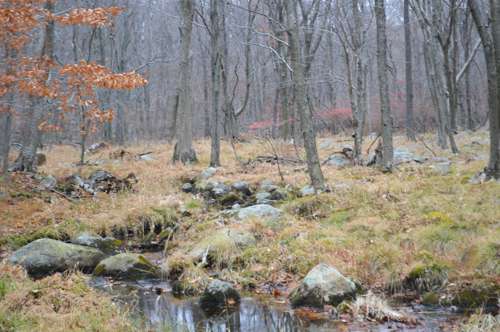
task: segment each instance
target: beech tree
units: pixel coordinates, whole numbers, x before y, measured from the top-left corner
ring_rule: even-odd
[[[53,13],[55,1],[31,0],[15,1],[0,1],[0,39],[3,53],[7,55],[5,65],[0,73],[0,96],[2,100],[1,108],[4,118],[4,134],[2,154],[4,175],[7,171],[10,146],[11,119],[16,110],[13,103],[15,96],[28,96],[30,100],[30,145],[23,148],[12,169],[16,171],[34,171],[36,167],[35,159],[37,150],[40,144],[40,134],[46,130],[59,130],[56,125],[46,119],[50,108],[59,108],[63,114],[76,111],[80,112],[81,154],[80,162],[84,162],[85,139],[89,131],[94,130],[96,122],[102,123],[111,119],[112,110],[102,110],[96,97],[96,89],[130,90],[146,84],[146,80],[134,72],[115,74],[105,67],[84,61],[74,64],[62,65],[53,60],[55,24],[63,26],[85,25],[92,27],[103,27],[109,25],[112,19],[123,11],[117,7],[86,9],[78,8],[59,14]],[[31,57],[23,54],[31,41],[30,34],[40,27],[44,27],[44,41],[39,56]]]

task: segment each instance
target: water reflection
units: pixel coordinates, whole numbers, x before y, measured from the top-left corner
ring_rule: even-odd
[[[159,326],[176,324],[170,327],[176,332],[190,331],[195,332],[208,331],[212,332],[241,331],[281,331],[285,332],[300,331],[301,322],[294,318],[290,313],[281,311],[259,303],[253,299],[247,298],[242,299],[241,303],[238,310],[232,313],[228,313],[215,317],[206,317],[204,313],[198,305],[196,301],[180,301],[168,295],[160,295],[155,298],[148,296],[142,296],[139,305],[153,326]]]
[[[342,331],[442,331],[442,326],[451,317],[449,313],[442,311],[419,313],[415,312],[423,324],[415,328],[393,323],[379,324],[364,322],[346,324],[338,321],[307,322],[294,315],[288,307],[277,304],[270,305],[251,298],[243,298],[238,308],[233,313],[226,313],[216,317],[207,317],[198,304],[197,299],[176,299],[168,291],[159,295],[154,291],[155,287],[168,288],[168,284],[163,283],[141,282],[134,284],[110,284],[104,279],[96,279],[92,282],[94,287],[105,290],[116,296],[117,301],[132,304],[140,318],[145,320],[148,330],[158,331],[189,332],[307,332]]]

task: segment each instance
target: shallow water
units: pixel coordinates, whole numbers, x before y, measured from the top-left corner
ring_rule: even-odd
[[[238,308],[233,312],[214,317],[207,317],[200,307],[196,298],[184,299],[177,299],[171,295],[168,283],[157,281],[142,281],[135,283],[111,283],[103,278],[92,279],[91,285],[112,294],[118,303],[131,304],[134,309],[134,315],[146,324],[147,328],[153,331],[192,332],[268,332],[311,332],[334,331],[376,331],[380,332],[391,331],[446,331],[450,329],[452,323],[460,317],[450,312],[442,309],[431,310],[421,307],[402,307],[397,309],[406,311],[417,317],[419,321],[419,325],[415,327],[398,323],[346,322],[330,319],[312,322],[301,318],[287,305],[278,303],[268,303],[249,297],[243,298]],[[156,289],[164,290],[161,294],[157,294]]]

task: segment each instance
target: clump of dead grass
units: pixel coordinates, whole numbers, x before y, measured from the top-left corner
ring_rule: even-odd
[[[4,264],[0,264],[0,330],[16,332],[29,331],[73,331],[77,330],[96,331],[135,331],[134,326],[123,309],[118,309],[105,294],[98,294],[86,284],[85,278],[80,273],[66,274],[58,274],[36,281],[30,280],[22,269]]]

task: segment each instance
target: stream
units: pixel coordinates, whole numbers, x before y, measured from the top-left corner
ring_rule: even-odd
[[[311,332],[334,331],[426,331],[448,331],[453,324],[460,316],[442,308],[432,309],[421,306],[395,306],[396,309],[410,313],[419,320],[419,325],[411,326],[393,322],[381,323],[362,321],[349,322],[330,319],[316,321],[300,318],[288,305],[274,301],[266,301],[251,297],[243,297],[239,306],[234,312],[228,313],[215,317],[207,317],[200,307],[196,298],[178,299],[173,296],[168,282],[153,280],[144,280],[136,282],[112,282],[104,278],[95,278],[90,281],[93,287],[111,294],[117,304],[131,305],[133,317],[144,323],[147,331],[170,332],[224,332],[228,331],[235,332]]]

